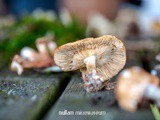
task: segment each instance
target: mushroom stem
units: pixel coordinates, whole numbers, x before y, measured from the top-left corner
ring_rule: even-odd
[[[145,97],[156,101],[157,104],[160,108],[160,88],[159,88],[156,86],[152,84],[150,84],[147,88],[144,94]]]
[[[98,91],[101,87],[103,82],[104,82],[103,78],[98,75],[96,69],[96,58],[95,56],[92,56],[88,57],[84,59],[84,63],[86,64],[87,72],[82,71],[82,76],[84,80],[84,88],[85,88],[87,92],[94,91]]]
[[[36,46],[38,50],[38,51],[41,55],[48,56],[49,56],[48,45],[48,40],[47,42],[48,39],[44,37],[42,38],[40,38],[36,40]]]
[[[87,72],[89,74],[95,73],[96,75],[96,69],[95,71],[96,67],[96,57],[94,56],[90,56],[84,59],[84,63],[86,64]]]

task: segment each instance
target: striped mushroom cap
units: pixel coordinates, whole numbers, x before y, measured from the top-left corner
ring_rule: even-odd
[[[99,73],[104,75],[106,80],[112,77],[116,74],[124,67],[126,60],[126,52],[125,47],[121,41],[115,37],[110,35],[106,35],[98,38],[88,38],[71,43],[66,44],[59,47],[55,50],[54,59],[56,64],[64,71],[71,71],[81,69],[85,69],[86,65],[85,67],[84,59],[90,56],[95,56],[96,58],[96,71]]]
[[[95,56],[96,58],[96,71],[99,73],[104,75],[105,79],[108,79],[112,77],[118,73],[124,66],[126,61],[126,52],[125,47],[121,41],[115,37],[110,35],[106,35],[98,38],[88,38],[71,43],[66,44],[56,48],[54,55],[54,59],[56,64],[64,71],[72,71],[80,69],[85,69],[86,66],[84,62],[84,59],[90,56]]]
[[[113,36],[109,35],[106,35],[101,37],[95,38],[88,38],[84,39],[71,43],[66,44],[56,48],[54,55],[54,59],[56,64],[64,71],[72,71],[80,69],[86,69],[86,64],[84,63],[84,59],[91,56],[94,56],[96,60],[96,69],[97,73],[102,75],[106,80],[112,77],[118,73],[124,66],[126,62],[126,50],[124,45],[120,40]]]

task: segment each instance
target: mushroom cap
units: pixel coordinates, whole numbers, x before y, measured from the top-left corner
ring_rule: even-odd
[[[121,72],[119,76],[118,75],[118,80],[116,90],[116,95],[120,105],[123,108],[130,111],[135,111],[137,108],[138,103],[141,101],[144,96],[145,91],[147,87],[149,84],[153,84],[157,86],[159,85],[159,81],[158,77],[152,75],[148,73],[143,69],[139,67],[135,66],[130,68],[129,68]]]
[[[85,69],[86,66],[84,62],[84,59],[90,56],[95,56],[96,58],[96,70],[98,74],[102,74],[104,78],[104,79],[108,79],[112,77],[118,73],[124,66],[126,62],[126,50],[124,44],[118,39],[114,36],[108,35],[106,35],[101,37],[95,38],[88,38],[84,39],[71,43],[66,44],[59,47],[55,49],[54,57],[55,63],[64,71],[72,71],[80,69]]]

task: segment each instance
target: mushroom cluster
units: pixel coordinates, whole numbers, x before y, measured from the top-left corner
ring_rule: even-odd
[[[115,92],[119,103],[122,108],[126,110],[134,112],[137,108],[139,103],[141,102],[143,98],[147,98],[147,99],[155,101],[158,106],[160,106],[160,93],[159,82],[159,78],[154,75],[151,74],[147,72],[141,68],[136,66],[129,68],[121,72],[118,78],[116,89],[116,92]]]
[[[12,61],[11,66],[11,70],[13,71],[15,71],[19,74],[17,75],[21,75],[22,74],[24,69],[27,68],[42,68],[51,66],[55,65],[53,58],[54,51],[57,46],[57,44],[53,41],[51,41],[51,36],[45,36],[47,37],[43,37],[36,40],[36,46],[38,50],[38,52],[33,49],[29,47],[25,47],[21,50],[20,55],[15,55]]]
[[[64,71],[72,71],[80,69],[84,83],[84,88],[85,88],[87,92],[96,91],[100,90],[105,85],[104,83],[117,74],[124,66],[126,62],[126,50],[124,45],[120,40],[113,36],[109,35],[106,35],[101,37],[95,38],[88,38],[71,43],[66,44],[56,48],[54,55],[54,59],[56,64]]]

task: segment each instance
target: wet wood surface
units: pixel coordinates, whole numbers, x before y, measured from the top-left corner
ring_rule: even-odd
[[[27,72],[22,75],[23,76],[18,76],[17,74],[13,73],[8,70],[3,70],[3,73],[1,70],[0,75],[0,120],[37,120],[42,119],[44,115],[47,111],[54,103],[57,99],[61,93],[61,89],[63,88],[67,81],[62,78],[66,76],[65,74],[56,74],[46,75],[37,73],[33,71]]]
[[[96,120],[143,120],[141,119],[148,120],[152,120],[154,119],[151,111],[149,107],[145,108],[140,108],[137,112],[133,113],[122,110],[118,105],[114,92],[114,90],[106,91],[103,90],[95,93],[88,93],[83,89],[83,85],[82,80],[80,74],[74,75],[72,73],[72,79],[67,86],[67,82],[70,80],[65,73],[45,74],[38,73],[34,71],[26,71],[22,76],[18,76],[18,75],[8,70],[3,69],[0,73],[0,120],[42,120],[40,119],[47,120],[69,120],[73,119],[82,120],[80,119],[89,120],[89,119]],[[132,66],[142,66],[142,63],[137,60],[130,60],[126,64],[125,68]],[[111,81],[115,81],[117,76],[115,76]],[[84,115],[87,114],[95,114],[99,115]],[[158,71],[158,75],[160,76],[160,71]],[[100,112],[96,114],[95,112]]]
[[[94,93],[86,93],[86,91],[84,91],[83,86],[82,80],[80,75],[73,77],[69,84],[61,96],[56,104],[50,111],[47,115],[45,119],[46,120],[69,120],[73,119],[80,120],[84,119],[85,120],[91,120],[89,119],[96,120],[144,120],[152,120],[154,119],[151,111],[149,107],[147,108],[142,108],[136,112],[134,113],[128,112],[121,109],[118,105],[117,101],[115,97],[114,90],[106,91],[101,91]],[[129,61],[131,62],[127,62],[126,67],[133,66],[138,65],[136,66],[141,66],[141,63],[140,63],[136,61]],[[85,115],[86,113],[89,114],[93,114],[93,112],[105,112],[105,113],[98,115]],[[114,81],[117,78],[115,77],[111,79]]]

